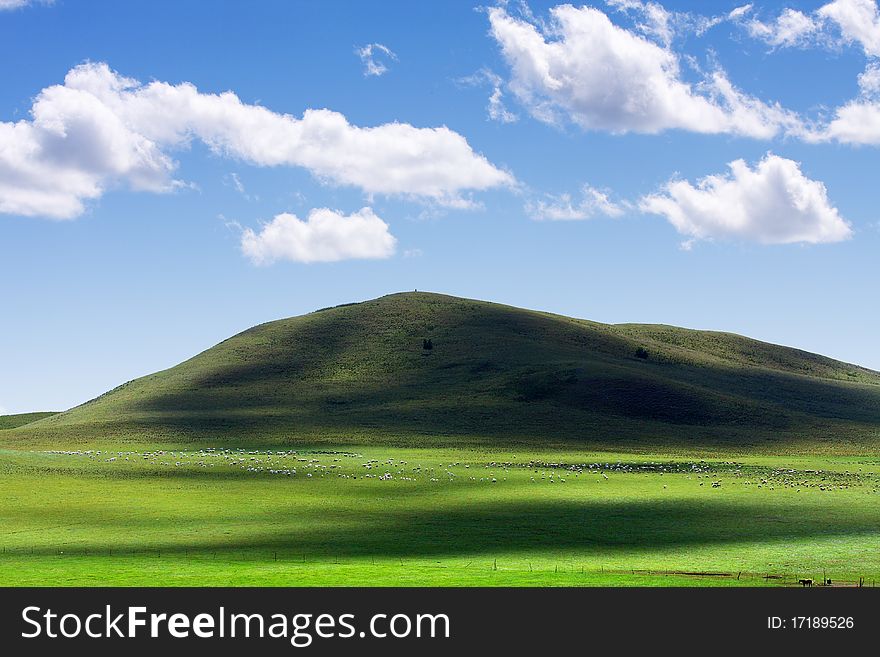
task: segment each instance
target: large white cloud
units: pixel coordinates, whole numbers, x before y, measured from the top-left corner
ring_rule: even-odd
[[[234,93],[204,94],[191,84],[155,81],[145,85],[116,73],[103,63],[87,63],[73,68],[63,83],[42,90],[33,103],[30,120],[0,123],[0,213],[72,218],[83,212],[85,201],[100,197],[107,187],[124,181],[136,189],[159,191],[175,186],[171,176],[176,164],[169,153],[197,138],[209,146],[213,152],[259,166],[303,166],[320,179],[333,184],[356,186],[368,194],[383,194],[419,198],[451,205],[467,205],[466,193],[514,183],[513,177],[473,151],[463,136],[445,127],[420,128],[404,123],[388,123],[373,127],[354,127],[342,114],[325,109],[306,110],[301,119],[242,102]]]
[[[769,105],[736,89],[719,69],[695,86],[682,79],[678,57],[672,50],[612,23],[603,12],[594,8],[563,5],[550,9],[550,23],[544,24],[512,16],[502,6],[488,10],[492,34],[511,70],[510,89],[537,119],[555,123],[566,117],[585,129],[627,132],[655,133],[670,129],[680,129],[702,133],[726,133],[768,138],[797,123],[796,116],[775,104]]]
[[[729,174],[709,175],[693,185],[685,180],[675,180],[668,183],[662,193],[642,197],[639,205],[643,211],[664,216],[682,234],[694,239],[733,239],[754,241],[765,244],[812,243],[838,242],[847,239],[853,234],[849,225],[830,202],[824,184],[806,177],[796,161],[769,154],[752,168],[742,160],[731,161]]]
[[[256,264],[270,264],[279,260],[288,260],[305,263],[328,262],[350,259],[376,259],[387,258],[394,254],[397,241],[389,232],[389,226],[369,208],[364,208],[348,216],[326,208],[312,209],[305,221],[289,213],[279,214],[258,233],[250,229],[245,229],[242,234],[241,245],[243,253]]]

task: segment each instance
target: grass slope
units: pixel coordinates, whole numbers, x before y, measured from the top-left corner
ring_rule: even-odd
[[[29,413],[4,415],[0,415],[0,430],[15,428],[58,414],[55,412],[33,412]]]
[[[609,325],[489,303],[427,293],[403,293],[256,326],[168,370],[134,380],[78,408],[3,435],[0,441],[10,445],[84,444],[99,439],[150,442],[168,440],[286,444],[325,442],[335,444],[472,444],[588,445],[602,447],[665,446],[835,452],[863,451],[876,444],[880,425],[880,373],[801,351],[768,344],[735,335],[652,325]],[[636,357],[639,349],[646,350],[648,358]],[[422,349],[429,338],[434,349]]]

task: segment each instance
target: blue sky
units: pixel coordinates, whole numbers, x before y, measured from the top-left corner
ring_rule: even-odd
[[[170,366],[253,324],[402,290],[431,290],[610,322],[651,322],[736,332],[880,369],[876,292],[880,218],[876,174],[880,158],[880,15],[874,0],[781,3],[604,1],[570,7],[539,3],[481,6],[466,2],[99,2],[0,0],[0,411],[67,409],[129,379]],[[373,43],[373,74],[362,49]]]

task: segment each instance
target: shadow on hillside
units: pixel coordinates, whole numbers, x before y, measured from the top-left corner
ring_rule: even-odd
[[[422,379],[355,383],[331,387],[319,382],[298,381],[285,365],[242,366],[213,375],[217,378],[199,385],[134,402],[130,424],[149,429],[182,433],[247,432],[269,435],[279,432],[338,431],[358,433],[368,429],[390,433],[470,435],[501,439],[534,437],[580,441],[599,432],[605,440],[628,434],[677,436],[682,444],[691,443],[694,436],[681,435],[691,429],[712,434],[720,442],[752,438],[755,432],[765,432],[777,441],[830,432],[835,422],[880,424],[880,390],[755,371],[706,371],[693,368],[630,364],[625,367],[609,366],[596,376],[596,366],[569,365],[484,372],[477,365],[455,362],[424,374]],[[258,386],[240,384],[260,381]]]
[[[118,523],[120,539],[111,546],[69,538],[63,549],[69,554],[88,549],[98,553],[110,547],[115,551],[159,551],[163,554],[187,553],[225,553],[247,559],[275,552],[280,556],[343,557],[401,557],[474,555],[507,552],[557,552],[572,550],[602,552],[680,549],[770,541],[786,542],[819,537],[852,537],[876,534],[880,512],[849,519],[840,517],[839,507],[785,507],[766,505],[684,501],[618,502],[586,502],[496,503],[430,511],[389,510],[383,511],[300,510],[293,506],[257,511],[245,520],[254,533],[245,538],[232,535],[244,529],[232,518],[223,521],[233,533],[226,539],[206,540],[193,537],[218,530],[216,523],[207,527],[200,521],[123,518],[112,521],[97,516],[93,523],[104,528]],[[37,548],[33,554],[57,554],[57,547]]]

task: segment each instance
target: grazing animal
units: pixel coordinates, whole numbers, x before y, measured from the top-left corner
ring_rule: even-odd
[[[813,580],[811,579],[801,579],[800,578],[799,583],[801,583],[803,587],[812,587],[813,585]]]

